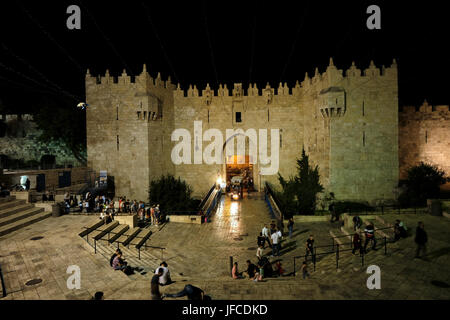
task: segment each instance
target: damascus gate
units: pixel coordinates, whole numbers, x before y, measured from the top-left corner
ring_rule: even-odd
[[[250,174],[257,189],[267,182],[278,184],[278,172],[284,176],[293,175],[303,146],[313,165],[318,165],[322,183],[328,192],[333,192],[336,199],[373,202],[394,199],[399,176],[398,113],[397,65],[394,59],[392,65],[377,67],[372,61],[367,68],[360,68],[354,63],[346,70],[338,69],[331,58],[328,66],[322,74],[316,67],[314,75],[305,74],[302,81],[298,81],[291,87],[284,82],[273,88],[269,83],[261,89],[252,84],[244,88],[241,83],[220,84],[218,88],[190,86],[184,89],[158,74],[153,78],[144,64],[142,73],[135,76],[124,74],[111,76],[107,70],[105,75],[86,75],[87,118],[87,142],[88,166],[97,171],[105,171],[115,179],[116,195],[124,195],[133,199],[148,199],[149,182],[165,174],[172,174],[185,180],[191,185],[196,196],[203,196],[218,178],[229,179],[236,169],[245,170]],[[223,133],[223,150],[229,149],[227,145],[244,137],[245,153],[215,155],[223,160],[212,163],[194,161],[195,153],[205,151],[213,139],[204,136],[211,128]],[[264,168],[270,164],[264,163],[251,152],[259,141],[251,138],[249,132],[258,132],[266,128],[268,156],[278,161],[276,170],[265,175]],[[190,156],[191,162],[173,163],[172,151],[177,143],[172,136],[177,128],[189,132]],[[278,152],[271,153],[273,144],[278,146]]]

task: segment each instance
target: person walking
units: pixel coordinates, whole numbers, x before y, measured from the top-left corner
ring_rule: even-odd
[[[354,216],[352,220],[353,222],[354,231],[356,231],[356,230],[361,228],[362,224],[362,219],[358,216],[360,215],[355,215],[357,216]]]
[[[336,214],[335,210],[335,207],[334,203],[331,203],[329,206],[329,211],[331,215],[331,219],[330,222],[338,221],[337,220]]]
[[[269,247],[271,247],[270,237],[270,233],[268,228],[267,225],[268,224],[265,224],[262,230],[262,234]],[[265,242],[263,245],[264,249],[265,247]]]
[[[289,238],[293,238],[292,237],[293,232],[294,220],[292,216],[289,220],[288,225],[289,234]]]
[[[307,263],[305,260],[302,264],[300,271],[302,272],[302,275],[303,279],[306,279],[306,277],[310,278],[310,273],[309,275]]]
[[[151,300],[161,300],[162,298],[161,294],[159,290],[160,283],[159,282],[160,278],[163,274],[163,270],[160,268],[158,268],[157,271],[151,280]]]
[[[372,248],[373,250],[377,250],[376,247],[377,242],[375,236],[375,228],[373,222],[370,222],[366,227],[364,231],[365,233],[365,237],[364,252],[367,253],[367,246],[369,242],[372,242]]]
[[[357,250],[361,253],[362,244],[361,235],[360,237],[360,232],[355,232],[355,234],[353,236],[353,245],[352,254],[355,254]]]
[[[152,225],[155,225],[155,206],[153,205],[150,210],[151,222]]]
[[[263,253],[264,249],[263,251],[263,245],[259,245],[259,247],[257,249],[256,255],[258,259],[258,261],[261,260],[264,255]]]
[[[279,248],[280,234],[276,229],[275,232],[271,234],[272,244],[272,256],[278,256],[279,254]]]
[[[306,242],[306,246],[305,261],[310,253],[312,258],[314,254],[314,236],[311,234],[307,240]]]
[[[420,258],[420,252],[422,251],[424,257],[426,254],[427,250],[426,246],[428,239],[427,234],[424,228],[424,223],[420,221],[419,223],[418,221],[418,227],[416,228],[416,232],[415,241],[417,245],[417,248],[415,258]]]
[[[265,243],[265,238],[262,234],[262,232],[260,232],[259,236],[257,238],[257,245],[258,247],[262,245],[263,247]]]

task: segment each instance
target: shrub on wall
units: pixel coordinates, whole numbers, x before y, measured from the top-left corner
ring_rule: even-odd
[[[450,178],[447,178],[445,172],[436,166],[422,162],[419,163],[419,164],[408,169],[407,175],[407,179],[404,181],[405,191],[400,195],[398,200],[400,205],[405,206],[425,206],[427,199],[435,199],[440,197],[440,186],[446,183]]]
[[[149,196],[151,205],[155,205],[159,204],[161,212],[170,213],[196,211],[198,206],[198,201],[191,198],[192,190],[190,186],[183,180],[175,178],[174,176],[170,174],[166,176],[162,176],[158,179],[150,182]]]

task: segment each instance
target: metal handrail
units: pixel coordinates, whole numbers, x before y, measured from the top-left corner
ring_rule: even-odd
[[[381,228],[374,229],[374,232],[380,230],[392,229],[395,227],[393,226],[389,227]],[[348,235],[336,236],[330,238],[339,238],[348,237],[352,237],[354,236],[350,234]]]
[[[314,253],[311,255],[314,266],[314,272],[316,269],[316,260],[317,256],[336,254],[336,269],[340,268],[339,267],[340,253],[347,252],[355,250],[354,249],[351,242],[349,249],[341,249],[339,244],[328,245],[322,246],[314,246],[313,249]],[[304,257],[305,261],[307,261],[307,254],[303,254],[305,255],[293,256],[294,262],[294,269],[293,273],[295,278],[296,266],[296,259]],[[326,247],[332,247],[333,247],[333,251],[318,253],[316,252],[317,248]],[[366,253],[361,245],[360,251],[361,263],[364,267],[364,257]],[[387,255],[387,238],[386,235],[383,239],[384,255]],[[381,228],[376,230],[389,229],[393,227],[387,228]],[[334,243],[334,237],[332,237],[333,241]]]
[[[141,254],[140,254],[142,246],[143,246],[145,250],[148,248],[158,249],[161,250],[161,256],[162,260],[164,256],[164,250],[166,250],[166,248],[162,247],[147,245],[147,239],[141,247],[137,248],[138,252],[138,258],[140,261]],[[109,241],[110,237],[110,234],[116,235],[120,233],[111,231],[106,232],[105,236],[108,235],[108,239],[104,239],[103,237],[100,239],[98,241]],[[117,240],[112,243],[117,243],[117,248],[119,249],[121,243],[122,245],[126,242]],[[93,246],[95,255],[97,253],[97,240],[94,239],[94,246]],[[135,236],[133,239],[137,238],[138,239],[143,239],[146,237],[139,236]],[[89,245],[88,236],[89,234],[86,235],[86,240]],[[89,229],[89,227],[88,227],[84,227],[82,228]],[[129,242],[128,244],[127,248],[128,246],[129,248]]]

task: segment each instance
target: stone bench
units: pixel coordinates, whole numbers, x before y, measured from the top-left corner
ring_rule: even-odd
[[[105,220],[103,219],[88,227],[80,233],[79,234],[80,237],[83,237],[89,234],[98,228],[105,224]]]
[[[112,221],[111,223],[104,225],[96,230],[94,230],[99,232],[93,237],[95,241],[101,240],[100,239],[114,229],[119,225],[119,222],[115,221]]]
[[[124,233],[130,229],[131,228],[127,225],[120,225],[113,231],[115,231],[113,235],[112,236],[108,241],[110,244],[114,242],[121,237]]]
[[[136,245],[135,248],[139,250],[146,242],[150,237],[152,235],[152,231],[150,230],[146,231],[148,232],[144,232],[144,234],[142,238],[140,238],[140,239]]]

